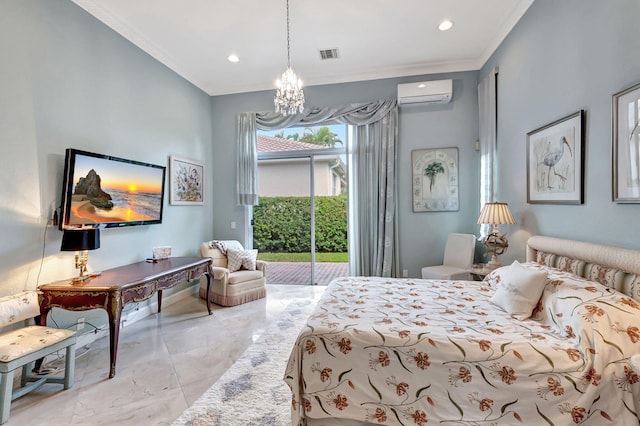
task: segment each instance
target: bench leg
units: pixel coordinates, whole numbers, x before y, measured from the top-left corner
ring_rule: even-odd
[[[74,382],[75,360],[75,343],[66,347],[65,360],[64,389],[68,389],[72,387]]]
[[[21,376],[21,386],[25,386],[29,381],[29,376],[33,374],[38,374],[31,371],[34,369],[34,362],[30,362],[22,366],[21,371],[22,369]]]
[[[12,393],[14,371],[10,371],[6,373],[0,373],[0,424],[3,424],[7,422],[9,418],[11,401],[12,401]]]

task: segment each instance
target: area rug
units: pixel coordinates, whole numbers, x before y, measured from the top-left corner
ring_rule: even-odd
[[[281,426],[290,425],[291,421],[290,408],[291,392],[283,380],[284,372],[290,352],[301,328],[315,305],[317,300],[304,300],[290,303],[275,322],[266,328],[264,333],[242,355],[223,376],[171,425],[174,426],[198,426],[205,425],[228,426]]]

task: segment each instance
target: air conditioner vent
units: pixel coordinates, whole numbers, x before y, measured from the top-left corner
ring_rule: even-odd
[[[320,56],[322,60],[333,59],[338,59],[339,56],[337,47],[333,49],[325,49],[318,51],[320,52]]]

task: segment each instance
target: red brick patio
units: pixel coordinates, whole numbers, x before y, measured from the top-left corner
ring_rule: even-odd
[[[267,284],[284,284],[307,285],[311,285],[311,264],[307,262],[277,262],[269,261],[267,267]],[[334,263],[316,262],[315,284],[320,285],[327,285],[333,279],[342,276],[348,276],[348,263]]]

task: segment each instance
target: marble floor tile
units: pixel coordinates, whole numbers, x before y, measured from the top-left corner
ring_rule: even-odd
[[[325,286],[267,285],[267,298],[234,307],[213,306],[213,316],[206,313],[205,302],[196,295],[186,297],[170,305],[163,305],[163,312],[149,316],[123,327],[120,333],[116,376],[108,380],[109,364],[109,337],[100,338],[86,347],[77,348],[74,386],[66,391],[59,385],[48,384],[12,402],[8,426],[17,425],[61,425],[169,425],[210,387],[223,374],[278,316],[290,302],[302,299],[316,299],[324,292]],[[58,361],[47,358],[47,365],[55,365]]]

